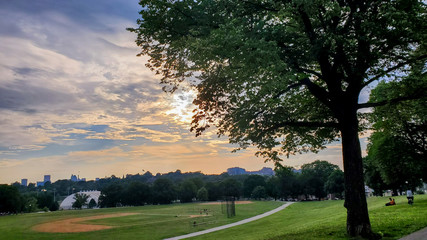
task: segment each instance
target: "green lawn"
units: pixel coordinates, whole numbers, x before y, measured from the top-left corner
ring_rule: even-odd
[[[220,205],[181,204],[107,209],[62,211],[49,213],[34,213],[0,217],[0,239],[139,239],[161,239],[185,234],[219,226],[244,219],[273,209],[283,204],[278,202],[257,202],[250,204],[236,205],[237,216],[233,218],[228,218],[222,213]],[[273,240],[286,239],[348,239],[345,230],[346,212],[342,201],[322,201],[320,202],[301,202],[293,204],[286,209],[270,216],[250,223],[197,237],[191,239],[269,239]],[[427,195],[415,195],[415,202],[413,206],[408,205],[405,197],[396,197],[397,206],[384,207],[388,198],[369,198],[368,202],[372,226],[374,231],[380,233],[384,239],[397,239],[412,232],[427,226]],[[85,233],[43,233],[34,231],[32,227],[38,224],[53,221],[79,217],[84,217],[116,213],[137,213],[134,215],[85,221],[85,223],[111,226],[115,228]],[[190,218],[189,215],[200,215],[201,209],[208,209],[209,217]],[[193,226],[195,221],[198,226]]]
[[[225,230],[193,238],[191,239],[231,239],[235,240],[240,239],[268,239],[275,240],[284,239],[288,240],[295,239],[348,239],[345,231],[346,227],[346,211],[343,205],[344,201],[323,201],[321,202],[302,202],[293,204],[286,209],[273,215],[257,221]],[[388,202],[388,198],[382,197],[374,197],[368,199],[368,203],[372,227],[374,231],[381,234],[384,239],[397,239],[410,233],[427,226],[427,195],[415,195],[415,204],[412,206],[408,205],[405,196],[395,197],[397,205],[386,207],[383,205]]]
[[[181,235],[222,225],[248,218],[265,212],[284,204],[279,202],[266,202],[258,201],[250,204],[236,205],[236,217],[228,218],[222,212],[220,205],[180,204],[152,206],[87,210],[62,211],[47,213],[34,213],[0,217],[0,239],[68,239],[159,239]],[[46,233],[34,231],[32,228],[36,225],[43,223],[73,218],[77,218],[108,214],[114,214],[116,213],[137,213],[133,215],[84,221],[84,223],[112,226],[115,228],[90,232],[78,233]],[[200,216],[201,209],[203,217],[189,218],[190,214]],[[203,208],[208,210],[208,216],[203,212]]]

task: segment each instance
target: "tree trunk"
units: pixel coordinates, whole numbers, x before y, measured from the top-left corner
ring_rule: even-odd
[[[372,238],[374,237],[372,232],[369,218],[365,193],[363,171],[363,165],[360,144],[358,134],[358,123],[356,111],[352,111],[354,112],[347,114],[341,123],[342,150],[343,156],[343,160],[345,180],[345,203],[344,205],[347,210],[347,233],[351,236],[361,236],[367,238]]]

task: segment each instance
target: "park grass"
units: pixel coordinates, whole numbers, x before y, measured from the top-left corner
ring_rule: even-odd
[[[236,204],[236,217],[231,218],[227,218],[223,212],[220,205],[202,205],[198,203],[180,204],[118,208],[102,209],[61,211],[45,213],[34,213],[0,217],[0,239],[20,239],[24,240],[41,239],[110,239],[161,239],[172,237],[215,227],[248,218],[266,212],[284,204],[280,202],[264,201],[255,201],[254,203],[248,204]],[[112,226],[114,228],[90,232],[72,233],[48,233],[33,231],[33,227],[39,224],[61,220],[111,214],[116,214],[119,213],[137,213],[133,215],[92,220],[87,220],[81,223]],[[201,216],[191,218],[190,215]],[[202,210],[207,209],[208,215]]]
[[[221,205],[201,205],[197,203],[136,207],[84,210],[61,211],[48,213],[34,213],[0,217],[0,239],[107,239],[160,239],[182,235],[215,227],[248,218],[273,209],[283,204],[279,202],[261,202],[250,204],[236,205],[236,217],[228,218],[221,212]],[[266,239],[270,240],[289,239],[349,239],[346,234],[346,212],[342,201],[318,201],[313,202],[298,202],[279,212],[262,219],[242,225],[197,237],[191,238],[195,240],[200,239]],[[395,197],[397,205],[388,207],[383,206],[389,199],[385,197],[376,197],[368,198],[368,203],[372,227],[374,231],[380,234],[387,240],[400,238],[417,230],[427,226],[427,195],[415,195],[415,205],[409,206],[404,196]],[[43,233],[32,230],[33,226],[42,223],[72,218],[93,216],[118,213],[136,213],[138,214],[119,217],[91,220],[84,222],[90,224],[99,224],[115,227],[110,229],[80,233]],[[189,215],[199,215],[202,209],[208,209],[209,217],[188,218]]]
[[[350,239],[346,234],[346,211],[343,205],[344,201],[322,201],[320,202],[301,202],[293,204],[284,210],[265,218],[249,223],[224,230],[208,234],[193,238],[194,240],[201,239],[205,240],[214,239],[231,239],[235,240],[262,239],[275,240],[284,239],[288,240],[323,239]],[[379,233],[385,240],[398,239],[415,231],[423,228],[427,226],[427,195],[415,195],[415,204],[411,206],[407,204],[407,199],[403,196],[395,197],[397,205],[386,207],[383,205],[388,201],[388,197],[376,197],[368,198],[368,204],[371,222],[373,231]]]

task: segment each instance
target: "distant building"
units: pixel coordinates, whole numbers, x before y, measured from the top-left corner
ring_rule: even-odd
[[[78,180],[77,176],[72,174],[71,177],[71,179],[70,180],[74,182],[77,182]]]
[[[51,182],[51,176],[49,175],[44,175],[44,182],[43,180],[44,183],[49,182]]]
[[[73,193],[64,199],[61,203],[59,209],[67,210],[72,209],[72,205],[75,201],[75,197],[74,199],[76,193]],[[98,206],[98,200],[101,192],[99,191],[80,191],[79,194],[85,194],[89,196],[89,197],[87,200],[88,204],[92,198],[96,203]],[[84,208],[88,207],[86,206],[82,207]]]
[[[374,190],[365,185],[365,195],[366,197],[370,197],[374,196]]]
[[[86,180],[86,178],[84,178],[80,179],[79,176],[73,175],[72,173],[71,178],[70,180],[74,182],[78,182],[81,181],[85,182]]]
[[[99,181],[101,179],[99,178],[95,178],[95,181]]]
[[[240,175],[245,174],[247,173],[245,169],[238,167],[232,167],[234,168],[229,168],[227,169],[227,173],[230,175]]]
[[[272,168],[265,167],[258,171],[246,171],[245,169],[238,167],[232,167],[234,168],[229,168],[227,169],[227,173],[230,175],[241,175],[245,174],[254,175],[273,176],[274,174],[274,172]]]
[[[262,169],[258,171],[250,172],[250,174],[255,174],[267,176],[273,176],[274,174],[274,172],[272,168],[264,167]]]
[[[36,187],[43,187],[45,183],[46,182],[41,181],[37,181],[36,183]]]
[[[21,185],[23,186],[27,186],[28,184],[28,179],[21,179]]]

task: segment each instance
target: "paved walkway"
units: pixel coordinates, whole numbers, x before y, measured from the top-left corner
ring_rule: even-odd
[[[408,235],[400,239],[401,240],[426,240],[427,238],[427,227]]]
[[[233,223],[213,228],[201,231],[188,234],[170,238],[163,240],[176,240],[188,238],[205,234],[229,228],[251,222],[265,217],[273,214],[284,209],[290,205],[294,203],[295,202],[288,202],[277,208],[259,215],[249,218]]]

